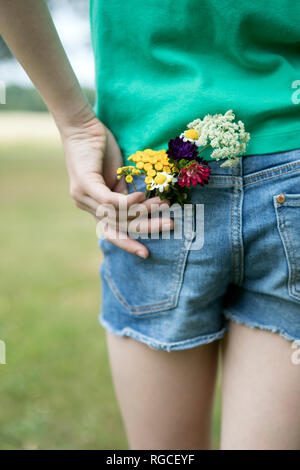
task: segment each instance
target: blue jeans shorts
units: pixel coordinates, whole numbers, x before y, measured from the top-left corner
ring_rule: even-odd
[[[186,349],[214,341],[223,337],[228,327],[228,319],[253,327],[278,333],[290,341],[300,341],[300,149],[276,153],[241,157],[238,167],[232,168],[221,168],[221,162],[210,162],[211,176],[209,184],[192,188],[192,210],[186,217],[187,227],[180,238],[171,233],[170,239],[164,239],[161,232],[156,239],[150,237],[139,240],[148,247],[150,254],[147,259],[142,259],[117,247],[103,237],[98,241],[104,256],[100,269],[102,284],[102,303],[99,321],[104,328],[118,336],[128,336],[146,344],[151,348],[169,351]],[[193,249],[199,223],[196,206],[203,207],[201,220],[203,243]],[[144,190],[143,176],[135,178],[139,190]],[[132,191],[130,184],[127,190]]]

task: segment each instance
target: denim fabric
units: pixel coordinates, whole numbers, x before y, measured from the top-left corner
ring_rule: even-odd
[[[100,268],[102,283],[102,304],[99,320],[103,327],[120,336],[129,336],[146,344],[152,348],[169,351],[190,348],[222,338],[228,327],[228,319],[278,333],[288,340],[300,340],[300,148],[292,151],[242,157],[238,166],[234,168],[220,168],[220,162],[209,162],[212,170],[209,184],[192,189],[193,210],[197,204],[204,204],[204,244],[198,249],[192,249],[196,221],[195,210],[187,217],[187,227],[191,226],[191,230],[185,230],[183,238],[179,239],[172,235],[170,239],[164,239],[161,233],[157,239],[140,239],[148,248],[151,254],[146,260],[121,250],[101,237],[99,244],[104,254],[104,260]],[[143,190],[143,177],[136,177],[138,189]]]

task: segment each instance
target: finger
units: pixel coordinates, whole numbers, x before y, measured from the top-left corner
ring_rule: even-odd
[[[134,234],[154,234],[156,233],[170,231],[174,229],[174,221],[169,218],[164,218],[152,218],[150,219],[146,218],[136,219],[128,223],[128,227],[127,231],[129,235]],[[121,231],[122,227],[119,226]]]
[[[169,204],[160,204],[152,205],[147,207],[143,204],[137,204],[131,206],[128,211],[121,211],[117,212],[113,206],[108,208],[99,204],[96,214],[98,218],[106,221],[114,229],[127,232],[128,224],[133,221],[138,224],[143,220],[142,227],[145,227],[145,224],[150,227],[153,219],[159,209],[161,212],[160,216],[163,220],[160,226],[167,224],[167,219],[172,226],[173,222],[170,218]],[[152,222],[155,231],[157,230],[158,220]],[[149,214],[151,219],[149,222]]]
[[[136,205],[137,208],[141,205],[138,203],[130,205],[130,200],[129,203],[124,199],[120,200],[119,207],[112,204],[105,203],[101,204],[97,201],[85,194],[77,196],[75,203],[78,206],[85,206],[84,209],[87,210],[95,215],[99,218],[103,218],[106,217],[114,219],[125,218],[132,218],[136,217],[135,212],[133,216],[127,216],[129,208]],[[146,210],[142,205],[139,212],[142,210],[144,214]]]
[[[75,203],[76,207],[78,207],[80,209],[90,213],[91,214],[96,218],[97,218],[95,214],[95,213],[94,209],[89,205],[91,204],[85,204],[84,202],[80,201],[76,201]]]
[[[128,214],[128,208],[126,205],[123,209],[122,205],[119,209],[114,206],[110,204],[100,204],[88,196],[84,195],[77,199],[76,204],[78,206],[84,206],[84,209],[87,210],[97,217],[98,220],[106,218],[108,219],[112,219],[112,221],[127,220],[135,218],[141,211],[134,211],[133,215]],[[145,213],[147,211],[141,206],[142,213]],[[135,205],[139,208],[140,204]],[[135,207],[134,205],[129,207]]]
[[[130,234],[136,233],[137,234],[141,233],[146,234],[156,233],[164,231],[170,231],[174,229],[174,221],[169,218],[152,218],[150,219],[142,217],[144,218],[138,218],[131,220],[122,220],[118,221],[113,219],[114,218],[108,219],[109,218],[102,219],[96,218],[101,222],[106,224],[112,229],[117,231],[126,232],[124,233],[130,232]]]
[[[142,203],[138,203],[128,206],[127,203],[120,203],[119,207],[115,207],[114,205],[110,204],[100,204],[97,206],[97,202],[91,203],[92,207],[97,207],[95,213],[99,218],[107,217],[108,219],[112,219],[116,221],[122,220],[122,221],[134,219],[140,215],[144,215],[153,214],[159,211],[163,211],[169,209],[169,204],[160,200],[160,198],[152,198]],[[88,196],[86,199],[82,198],[82,202],[87,204],[90,199]]]
[[[147,198],[143,192],[134,192],[127,195],[111,191],[105,184],[103,179],[100,174],[94,175],[89,175],[89,179],[85,183],[84,191],[86,195],[90,197],[100,204],[105,204],[112,205],[118,208],[123,204],[129,207],[130,205],[143,202]]]
[[[99,205],[96,201],[89,197],[90,196],[83,195],[76,201],[76,205],[79,207],[80,206],[84,206],[84,210],[86,210],[96,216],[97,209]]]
[[[122,194],[128,194],[128,189],[127,185],[125,181],[125,178],[120,178],[122,179],[117,180],[113,188],[112,189],[113,192],[116,192]]]
[[[174,228],[174,222],[171,218],[161,217],[148,219],[148,218],[143,217],[130,220],[121,220],[117,221],[112,218],[110,219],[97,219],[104,223],[105,223],[111,228],[118,231],[134,233],[157,233],[162,231],[173,230]]]
[[[166,209],[170,206],[170,202],[166,199],[162,200],[158,197],[154,197],[149,199],[139,204],[144,206],[149,214],[153,214],[159,211],[165,210]]]
[[[167,203],[169,206],[170,204],[169,200],[165,198],[164,200],[160,199],[160,197],[156,196],[154,197],[152,197],[146,200],[144,203],[145,204],[147,203],[156,205],[157,204]]]
[[[141,243],[137,241],[132,239],[129,235],[121,232],[121,233],[115,230],[110,227],[106,226],[104,234],[106,240],[111,243],[120,248],[128,252],[136,255],[142,258],[146,258],[149,256],[149,252],[147,248]]]
[[[165,203],[161,204],[160,198],[152,198],[146,201],[145,204],[137,204],[133,214],[129,215],[126,210],[124,211],[117,211],[114,206],[103,205],[99,204],[91,198],[87,196],[81,196],[80,200],[76,202],[77,207],[90,213],[94,216],[97,221],[101,220],[109,225],[112,229],[125,232],[138,233],[156,233],[162,231],[172,230],[174,226],[173,220],[163,217],[154,219],[152,216],[160,210],[162,211],[170,206]],[[144,216],[149,213],[151,214],[151,219],[147,219],[139,220]],[[131,206],[132,210],[136,206]],[[130,224],[132,220],[135,224]],[[130,226],[130,230],[127,228]]]

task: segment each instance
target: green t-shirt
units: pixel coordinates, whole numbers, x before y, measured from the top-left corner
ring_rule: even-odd
[[[126,161],[127,157],[138,150],[167,148],[169,139],[174,138],[186,129],[188,123],[207,114],[224,113],[231,108],[238,119],[244,121],[246,130],[252,135],[245,154],[250,155],[275,152],[300,148],[300,0],[167,0],[90,0],[92,42],[95,56],[97,98],[95,106],[96,114],[115,135]]]

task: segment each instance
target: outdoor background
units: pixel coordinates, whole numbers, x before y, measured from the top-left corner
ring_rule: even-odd
[[[128,447],[111,379],[104,330],[98,323],[101,289],[98,272],[102,256],[98,248],[94,218],[75,207],[69,195],[68,180],[58,133],[41,99],[28,78],[9,53],[0,36],[0,79],[7,85],[7,103],[0,106],[0,298],[0,339],[7,343],[7,364],[0,367],[0,449],[124,449]],[[94,70],[89,35],[88,0],[53,0],[49,2],[57,28],[75,71],[89,99],[93,102]],[[217,448],[220,423],[220,379],[214,413],[214,447]]]

